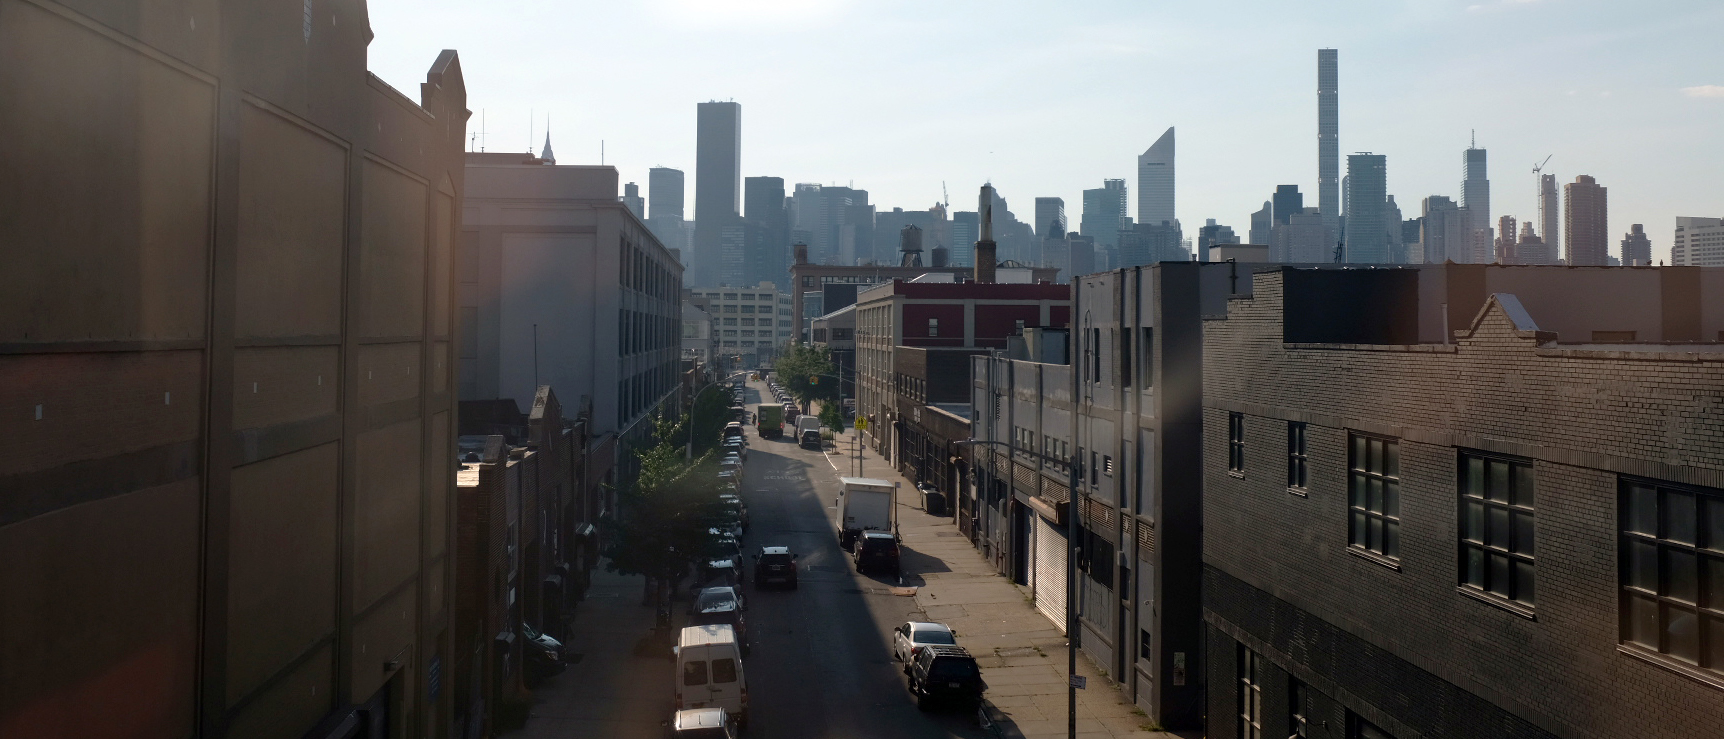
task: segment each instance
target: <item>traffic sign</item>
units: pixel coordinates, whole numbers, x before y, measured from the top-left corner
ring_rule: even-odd
[[[867,417],[863,416],[858,416],[854,421],[854,427],[859,430],[866,430],[869,426]]]
[[[1077,689],[1086,689],[1087,678],[1085,676],[1077,675],[1072,675],[1070,678],[1070,686]]]

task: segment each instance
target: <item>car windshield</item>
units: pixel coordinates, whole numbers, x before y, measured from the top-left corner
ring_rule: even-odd
[[[971,659],[963,658],[941,658],[935,660],[929,672],[930,678],[936,680],[955,680],[969,678],[977,676],[978,670],[976,663]]]
[[[709,589],[701,592],[697,598],[696,610],[702,612],[709,612],[732,609],[736,608],[736,599],[734,593],[726,589]]]
[[[915,630],[912,637],[914,642],[919,644],[952,645],[956,643],[949,631],[943,630]]]

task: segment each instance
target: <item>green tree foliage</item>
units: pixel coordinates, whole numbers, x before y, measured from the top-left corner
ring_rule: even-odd
[[[840,404],[836,401],[830,401],[823,404],[819,417],[820,422],[825,426],[832,429],[834,433],[841,432],[845,427],[845,421]]]
[[[694,431],[694,455],[698,457],[717,446],[720,439],[720,433],[726,424],[734,419],[730,416],[731,398],[730,384],[719,381],[699,389],[694,405],[693,422],[686,416],[678,420],[667,438],[680,449],[688,442],[688,430],[692,427]]]
[[[835,377],[836,371],[827,348],[791,344],[778,358],[774,368],[782,385],[800,403],[815,401],[836,400],[839,393],[839,385]]]
[[[619,508],[605,552],[609,571],[667,581],[679,580],[692,566],[720,554],[716,538],[709,530],[720,511],[716,467],[707,454],[685,463],[683,445],[674,442],[687,428],[687,416],[677,420],[661,419],[657,422],[656,445],[639,450],[640,471],[635,485],[619,494]]]

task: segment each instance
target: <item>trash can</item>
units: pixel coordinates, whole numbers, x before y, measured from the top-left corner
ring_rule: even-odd
[[[947,515],[946,510],[946,502],[944,494],[939,491],[923,488],[924,500],[924,510],[930,515],[939,516],[943,517]]]

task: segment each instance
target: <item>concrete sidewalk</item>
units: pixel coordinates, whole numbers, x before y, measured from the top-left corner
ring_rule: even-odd
[[[914,598],[928,620],[949,625],[959,634],[959,642],[977,656],[989,687],[987,695],[1003,737],[1050,738],[1067,737],[1067,641],[1061,630],[1034,608],[1028,593],[997,573],[948,518],[926,515],[912,481],[902,477],[874,451],[864,448],[861,461],[863,476],[902,482],[897,502],[903,553],[904,585],[919,586]],[[1093,739],[1137,737],[1170,739],[1178,735],[1153,730],[1144,715],[1080,652],[1077,673],[1088,678],[1087,689],[1078,691],[1077,736]],[[854,429],[839,434],[827,457],[840,476],[854,473]],[[1200,737],[1200,731],[1182,736]]]

